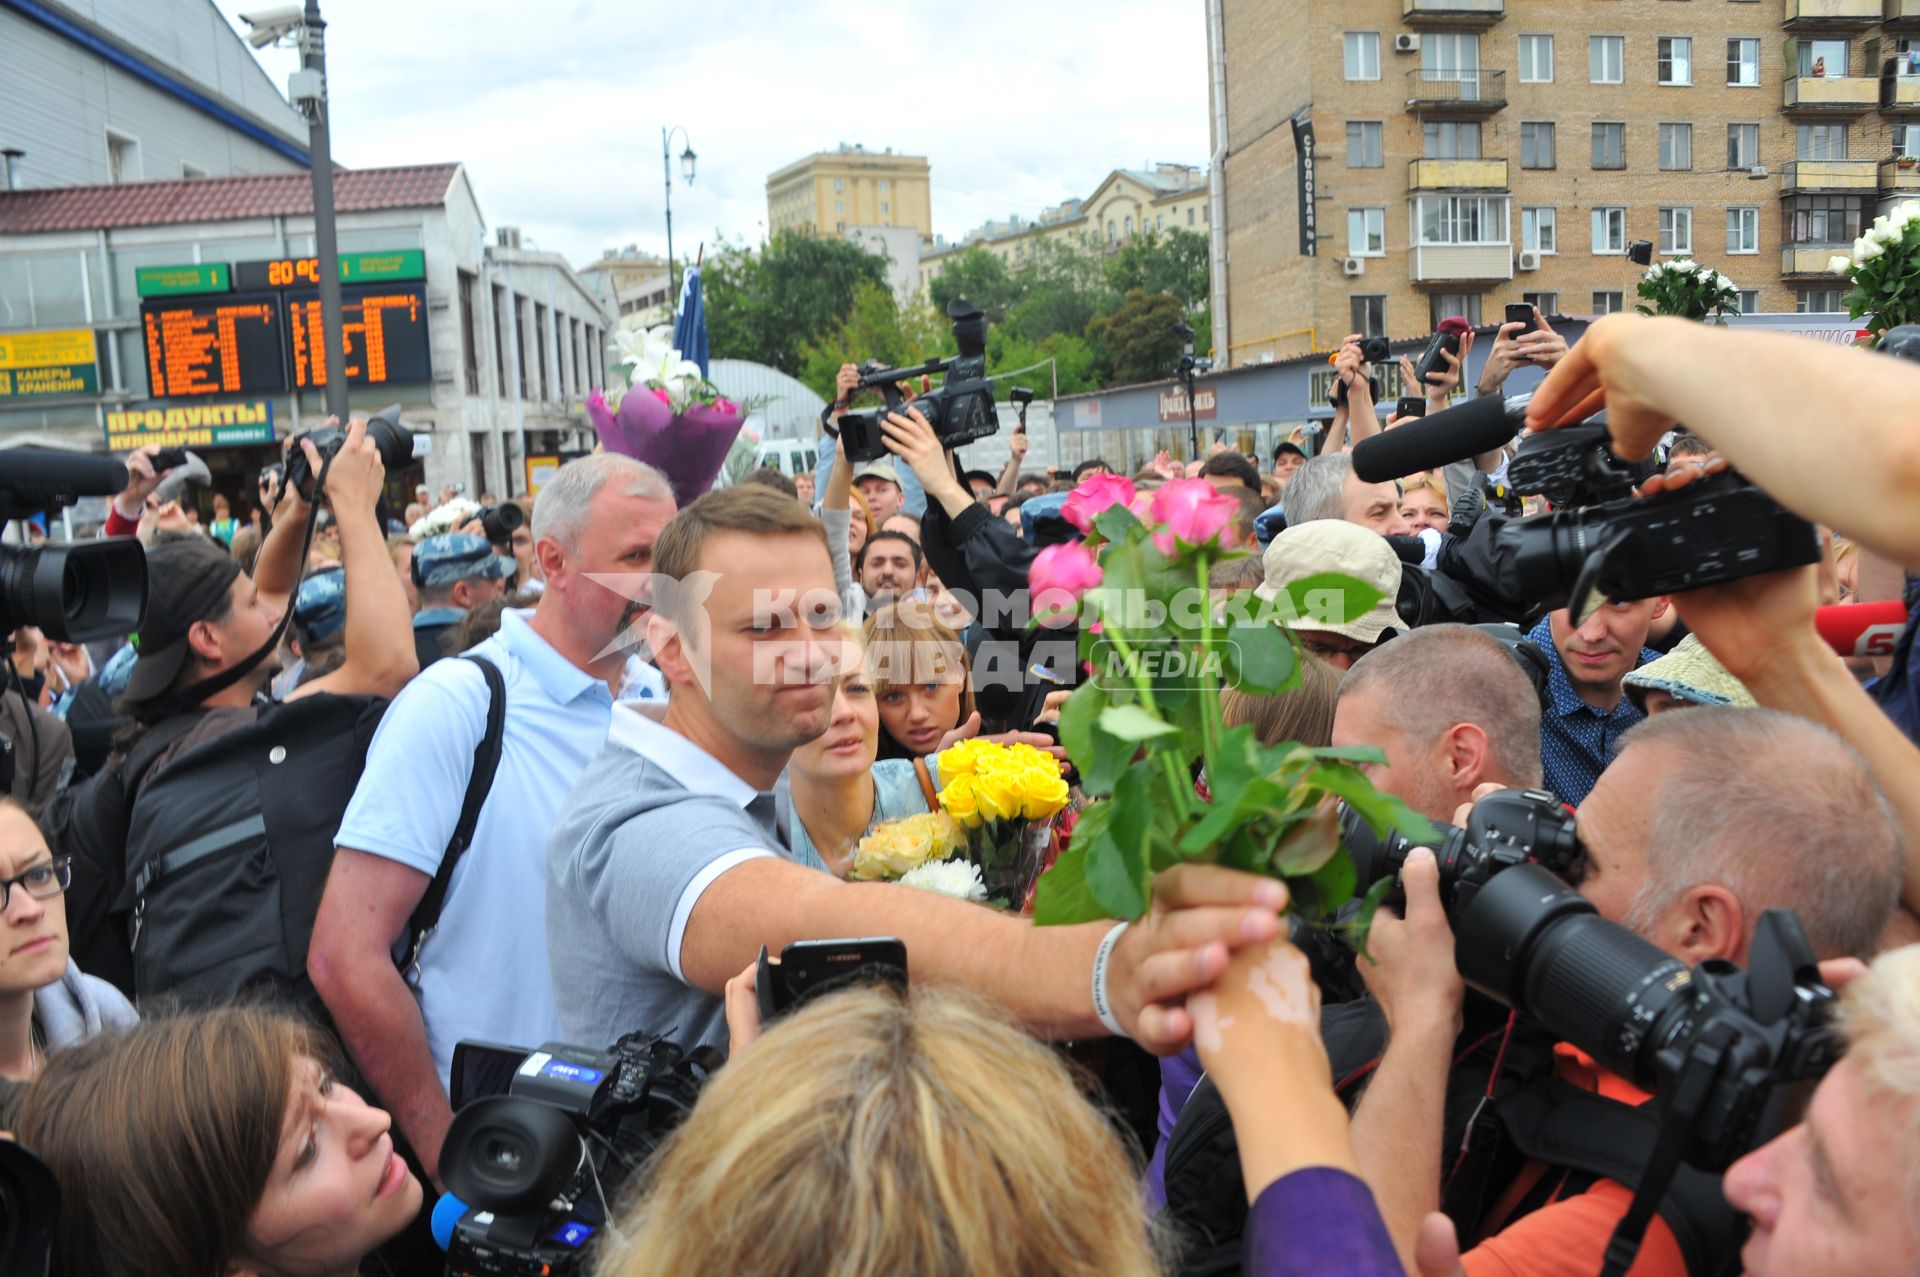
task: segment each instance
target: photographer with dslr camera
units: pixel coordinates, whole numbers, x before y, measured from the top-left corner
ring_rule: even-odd
[[[1600,912],[1691,966],[1717,957],[1744,967],[1757,920],[1768,909],[1796,908],[1814,952],[1822,959],[1873,953],[1898,891],[1900,838],[1889,811],[1860,756],[1820,726],[1778,712],[1705,708],[1650,721],[1633,730],[1579,814],[1578,889]],[[1491,1171],[1515,1155],[1480,1142],[1499,1142],[1500,1123],[1469,1122],[1468,1139],[1480,1147],[1457,1160],[1442,1131],[1450,1126],[1450,1062],[1456,1050],[1464,988],[1454,966],[1455,941],[1434,860],[1418,850],[1404,864],[1405,920],[1381,910],[1359,969],[1386,1016],[1391,1037],[1354,1119],[1355,1149],[1403,1256],[1410,1259],[1420,1220],[1446,1197],[1456,1208],[1476,1200],[1479,1217],[1456,1220],[1481,1238],[1465,1258],[1468,1273],[1592,1274],[1631,1194],[1621,1183],[1589,1172],[1555,1176],[1522,1169],[1502,1182]],[[1697,1249],[1717,1228],[1683,1178],[1640,1252],[1636,1275],[1700,1271]],[[1571,1045],[1553,1049],[1552,1070],[1559,1086],[1590,1092],[1622,1106],[1619,1121],[1651,1096]],[[1476,1194],[1462,1195],[1461,1168],[1485,1177]],[[1492,1096],[1496,1111],[1517,1102],[1511,1092]],[[1511,1027],[1502,1044],[1527,1048]]]
[[[364,421],[355,420],[325,468],[325,497],[339,520],[348,594],[344,660],[336,670],[289,693],[286,705],[258,702],[271,680],[289,605],[301,575],[303,544],[311,510],[308,495],[289,482],[280,493],[273,526],[251,579],[221,546],[196,534],[164,534],[147,551],[148,603],[135,644],[138,651],[123,702],[136,721],[136,731],[101,773],[50,803],[43,821],[59,853],[74,856],[73,884],[68,902],[75,957],[88,969],[133,994],[135,978],[127,932],[116,903],[142,853],[187,844],[206,832],[210,804],[168,803],[164,811],[141,803],[146,788],[184,757],[239,730],[287,737],[287,745],[315,746],[322,716],[332,728],[359,715],[348,706],[293,710],[323,695],[390,698],[416,673],[405,594],[392,569],[375,511],[385,466]],[[308,436],[297,440],[310,474],[321,474],[324,460]]]

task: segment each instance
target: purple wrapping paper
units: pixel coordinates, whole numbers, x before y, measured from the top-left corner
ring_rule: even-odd
[[[745,412],[729,404],[730,410],[696,404],[678,417],[654,391],[643,386],[628,390],[614,413],[598,391],[587,399],[587,411],[605,448],[661,469],[672,484],[679,504],[683,507],[711,488],[745,420]]]

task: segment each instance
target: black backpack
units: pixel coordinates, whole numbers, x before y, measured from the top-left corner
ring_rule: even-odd
[[[223,1003],[257,990],[325,1016],[306,973],[308,947],[333,858],[335,834],[363,770],[367,750],[387,702],[375,697],[323,694],[269,706],[255,722],[194,746],[144,779],[133,802],[121,888],[113,908],[124,921],[132,956],[134,992],[140,1000],[165,994],[189,1004]],[[460,823],[436,881],[412,926],[430,931],[447,876],[470,837],[500,754],[505,697],[501,673],[484,658],[467,657],[482,667],[489,693],[488,726],[478,747]]]
[[[1657,1103],[1635,1108],[1565,1085],[1554,1078],[1552,1041],[1523,1021],[1500,1052],[1506,1011],[1470,994],[1462,1050],[1448,1076],[1442,1146],[1451,1160],[1471,1127],[1470,1156],[1449,1169],[1441,1205],[1470,1247],[1488,1210],[1529,1159],[1565,1169],[1564,1195],[1578,1194],[1602,1177],[1634,1188],[1655,1149],[1660,1111]],[[1242,1272],[1242,1241],[1249,1209],[1231,1119],[1211,1079],[1202,1077],[1168,1138],[1165,1160],[1166,1216],[1183,1246],[1177,1271],[1184,1277],[1221,1277]],[[1683,1252],[1690,1277],[1711,1277],[1737,1271],[1742,1221],[1723,1198],[1718,1177],[1682,1165],[1659,1208]],[[1322,1032],[1337,1089],[1351,1108],[1364,1078],[1385,1047],[1386,1026],[1375,1001],[1362,999],[1323,1007]],[[1514,1219],[1545,1204],[1543,1188],[1514,1211]],[[1483,1103],[1496,1056],[1500,1073],[1493,1103]],[[1549,1175],[1542,1185],[1561,1183]]]

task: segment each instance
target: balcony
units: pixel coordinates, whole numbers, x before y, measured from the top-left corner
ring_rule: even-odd
[[[1878,190],[1884,194],[1920,193],[1920,162],[1902,167],[1895,158],[1889,157],[1878,162]]]
[[[1882,20],[1888,32],[1905,32],[1920,31],[1920,0],[1883,0]]]
[[[1789,163],[1784,167],[1782,194],[1804,192],[1869,192],[1879,189],[1879,175],[1877,161],[1870,159],[1797,160]]]
[[[1890,114],[1920,114],[1920,75],[1894,73],[1890,71],[1881,79],[1880,106],[1883,111]]]
[[[1842,277],[1833,275],[1829,268],[1830,261],[1835,255],[1844,256],[1851,254],[1851,242],[1838,244],[1788,245],[1783,249],[1781,273],[1784,278],[1801,280],[1822,279],[1839,282]]]
[[[1783,111],[1805,115],[1836,115],[1857,114],[1876,108],[1879,103],[1879,82],[1869,77],[1830,76],[1798,76],[1785,81]]]
[[[1783,28],[1789,31],[1816,31],[1862,30],[1881,24],[1884,0],[1785,0]]]
[[[1412,160],[1409,165],[1409,191],[1505,191],[1508,187],[1508,161],[1504,159],[1423,159]]]
[[[1430,71],[1415,69],[1407,73],[1407,107],[1428,114],[1465,115],[1481,115],[1500,110],[1506,105],[1505,72],[1500,70],[1454,71]]]
[[[1513,246],[1509,244],[1468,244],[1464,245],[1415,245],[1410,252],[1412,279],[1417,284],[1487,283],[1510,280],[1513,275]]]
[[[1403,20],[1412,25],[1435,26],[1482,26],[1503,20],[1506,11],[1505,0],[1403,0]]]

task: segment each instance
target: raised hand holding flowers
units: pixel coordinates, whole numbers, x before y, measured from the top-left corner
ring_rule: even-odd
[[[1740,313],[1738,289],[1730,278],[1717,271],[1688,259],[1660,261],[1650,267],[1637,287],[1637,295],[1650,301],[1652,306],[1642,304],[1635,307],[1640,313],[1650,315],[1672,315],[1695,320],[1722,323],[1725,316]]]
[[[1847,276],[1854,286],[1842,299],[1852,317],[1866,322],[1877,340],[1893,327],[1920,321],[1920,291],[1912,285],[1916,274],[1920,274],[1920,204],[1908,200],[1877,220],[1854,244],[1852,256],[1834,256],[1829,263],[1833,273]]]

